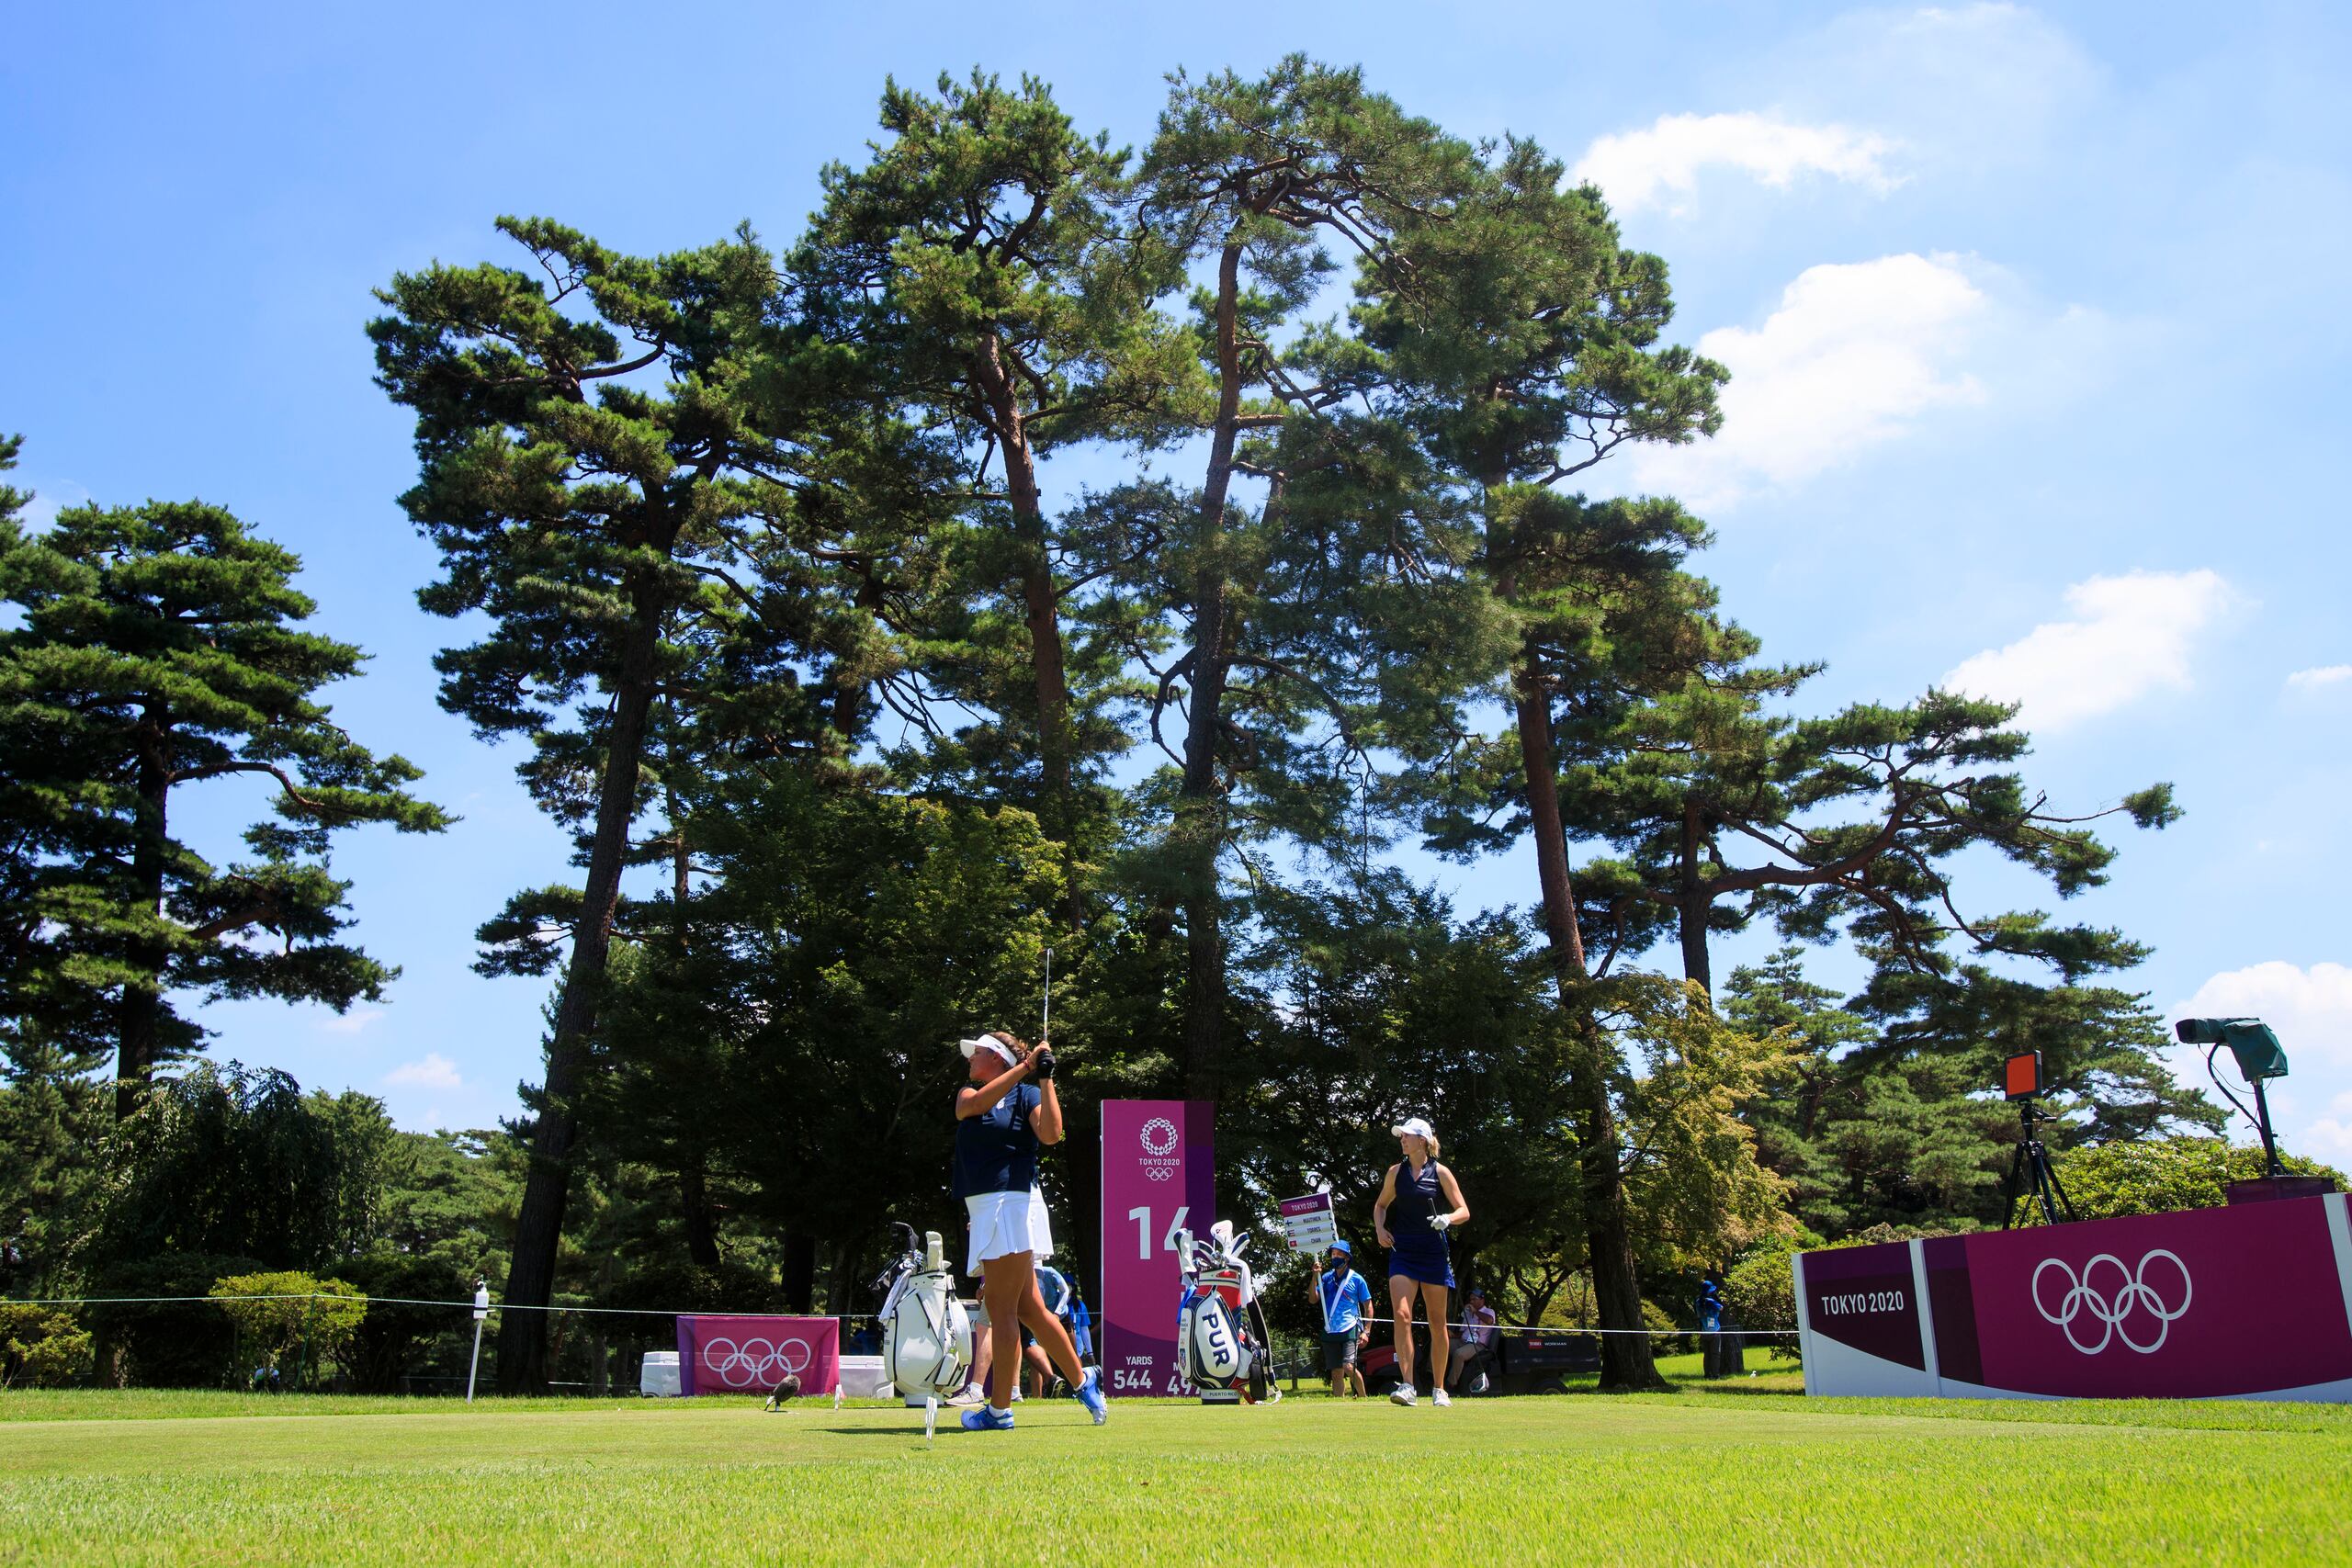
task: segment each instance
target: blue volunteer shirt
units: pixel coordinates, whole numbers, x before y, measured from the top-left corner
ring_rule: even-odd
[[[1039,1264],[1034,1269],[1040,1294],[1049,1314],[1057,1317],[1069,1316],[1069,1287],[1061,1272],[1048,1265]]]
[[[1326,1269],[1317,1282],[1323,1308],[1327,1334],[1353,1333],[1360,1326],[1363,1312],[1371,1303],[1371,1293],[1363,1276],[1351,1269],[1345,1271],[1343,1281],[1340,1270]]]

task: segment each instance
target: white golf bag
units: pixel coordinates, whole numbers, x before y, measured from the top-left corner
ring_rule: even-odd
[[[919,1251],[912,1228],[900,1224],[908,1249],[874,1283],[885,1298],[876,1316],[882,1331],[886,1375],[901,1395],[946,1398],[964,1387],[973,1356],[971,1327],[944,1256],[942,1237],[935,1232],[925,1233]]]
[[[1223,1393],[1250,1403],[1279,1401],[1281,1391],[1273,1386],[1270,1357],[1271,1340],[1250,1266],[1243,1258],[1247,1238],[1236,1239],[1230,1222],[1219,1221],[1206,1239],[1183,1230],[1178,1234],[1177,1247],[1182,1288],[1179,1310],[1178,1340],[1184,1375],[1209,1400]]]

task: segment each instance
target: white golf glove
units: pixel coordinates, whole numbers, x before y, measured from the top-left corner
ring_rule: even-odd
[[[1429,1224],[1431,1230],[1437,1232],[1444,1232],[1450,1228],[1451,1221],[1449,1215],[1436,1214],[1430,1217]]]

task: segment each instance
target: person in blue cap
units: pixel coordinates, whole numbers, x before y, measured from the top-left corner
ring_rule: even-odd
[[[1363,1317],[1373,1300],[1367,1281],[1352,1268],[1352,1248],[1345,1239],[1335,1239],[1324,1258],[1316,1262],[1315,1288],[1321,1309],[1324,1366],[1333,1396],[1340,1395],[1343,1382],[1353,1396],[1362,1397],[1366,1391],[1358,1362],[1358,1353],[1368,1342],[1371,1331]]]

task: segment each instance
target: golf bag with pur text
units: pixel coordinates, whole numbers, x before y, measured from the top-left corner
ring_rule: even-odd
[[[1271,1340],[1250,1269],[1242,1256],[1248,1241],[1235,1238],[1231,1222],[1219,1221],[1205,1239],[1180,1230],[1177,1248],[1182,1283],[1178,1326],[1179,1352],[1184,1377],[1206,1396],[1213,1391],[1230,1391],[1246,1403],[1271,1403],[1281,1396],[1272,1379]]]
[[[895,1227],[904,1234],[907,1248],[874,1283],[885,1300],[876,1316],[882,1331],[886,1376],[902,1395],[947,1398],[964,1386],[972,1359],[973,1348],[970,1323],[944,1259],[941,1235],[927,1231],[918,1250],[912,1228],[902,1224]]]

